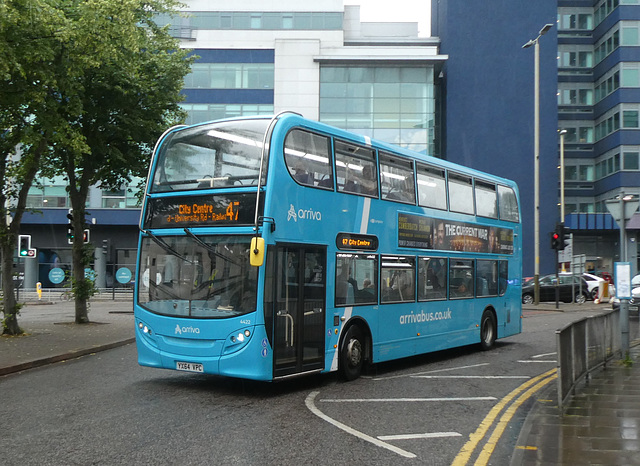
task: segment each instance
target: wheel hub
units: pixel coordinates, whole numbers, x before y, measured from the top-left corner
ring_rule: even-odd
[[[362,347],[360,341],[356,339],[349,340],[349,343],[347,349],[347,353],[349,364],[353,367],[358,366],[362,359]]]

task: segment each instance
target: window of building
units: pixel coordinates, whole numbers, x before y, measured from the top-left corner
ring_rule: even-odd
[[[443,169],[432,167],[418,163],[417,166],[417,183],[419,202],[419,206],[434,208],[443,210],[447,210],[447,196],[445,174]]]
[[[274,63],[193,63],[192,70],[185,78],[185,89],[199,88],[200,89],[273,89],[274,85]]]
[[[286,137],[284,150],[285,160],[289,172],[296,182],[303,185],[312,186],[328,189],[333,189],[333,182],[332,167],[330,152],[330,141],[328,137],[301,130],[294,129]]]
[[[414,180],[413,161],[403,159],[384,153],[380,153],[380,176],[381,198],[401,202],[415,204],[415,189]]]
[[[447,259],[437,257],[433,258],[429,257],[418,257],[418,301],[435,300],[442,300],[447,298]]]
[[[189,104],[181,103],[180,105],[188,114],[185,123],[189,125],[199,123],[221,119],[249,115],[269,115],[273,114],[273,105],[269,104],[262,105],[250,104]]]
[[[639,119],[638,118],[638,110],[624,110],[623,113],[623,128],[638,128]]]
[[[347,143],[336,140],[335,146],[337,187],[338,191],[374,197],[378,197],[378,180],[375,153],[372,149]]]
[[[382,256],[381,261],[381,303],[408,302],[415,301],[415,257]]]
[[[640,152],[623,152],[623,170],[640,170],[640,166],[639,159]]]
[[[434,155],[436,129],[433,66],[420,67],[374,67],[320,66],[320,121],[423,153]]]

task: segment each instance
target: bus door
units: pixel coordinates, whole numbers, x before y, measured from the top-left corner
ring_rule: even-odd
[[[326,248],[308,245],[277,245],[276,250],[274,290],[273,342],[274,346],[274,378],[324,368],[324,348],[326,269]]]

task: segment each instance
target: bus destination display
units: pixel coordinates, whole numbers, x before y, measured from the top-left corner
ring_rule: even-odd
[[[470,252],[505,254],[514,254],[513,237],[513,230],[508,228],[493,227],[463,222],[445,220],[404,213],[398,213],[398,246],[403,247]]]
[[[178,197],[149,199],[142,228],[177,228],[207,226],[252,225],[254,221],[255,204],[256,194],[238,194]]]
[[[336,238],[336,247],[341,250],[351,250],[372,251],[376,251],[378,248],[378,237],[371,235],[343,233],[339,233]]]

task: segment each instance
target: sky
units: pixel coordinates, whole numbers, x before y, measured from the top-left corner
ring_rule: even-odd
[[[360,5],[361,22],[377,22],[381,21],[400,22],[418,22],[419,36],[424,37],[430,36],[430,22],[431,0],[344,0],[344,5]]]

